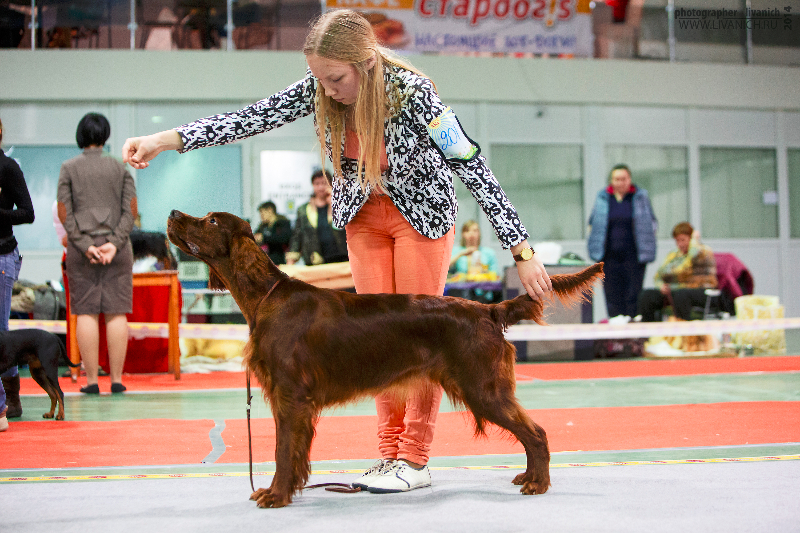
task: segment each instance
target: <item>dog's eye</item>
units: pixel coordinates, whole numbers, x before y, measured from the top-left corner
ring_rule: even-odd
[[[212,218],[209,219],[209,223],[212,224],[217,225],[217,219],[212,217]]]

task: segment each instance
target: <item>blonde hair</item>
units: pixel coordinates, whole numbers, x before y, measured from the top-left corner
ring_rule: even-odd
[[[470,219],[463,223],[461,230],[461,239],[460,243],[462,247],[466,247],[466,240],[464,234],[468,231],[473,227],[480,227],[477,221]],[[478,245],[480,245],[481,236],[479,231]]]
[[[384,121],[399,112],[400,95],[398,90],[393,84],[389,90],[395,92],[391,99],[384,82],[384,65],[394,65],[423,76],[421,72],[379,44],[370,24],[363,16],[353,10],[337,9],[324,14],[315,21],[306,39],[303,50],[306,56],[315,55],[321,58],[347,63],[355,68],[361,80],[348,129],[356,134],[360,148],[357,164],[357,172],[362,188],[380,186],[382,180],[380,167],[384,130]],[[345,114],[349,108],[326,95],[322,84],[318,82],[315,101],[315,115],[323,165],[325,155],[326,131],[330,133],[330,145],[334,176],[340,180],[343,176],[341,167],[342,143],[345,132]],[[373,57],[376,61],[371,69],[366,69]]]

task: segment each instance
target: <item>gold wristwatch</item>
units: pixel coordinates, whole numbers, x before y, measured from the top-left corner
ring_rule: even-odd
[[[520,262],[527,261],[533,258],[534,251],[531,247],[527,247],[522,250],[519,254],[513,255],[513,257],[516,262]]]

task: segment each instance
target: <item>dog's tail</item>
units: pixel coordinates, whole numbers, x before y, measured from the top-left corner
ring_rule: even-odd
[[[592,265],[577,273],[556,275],[550,277],[552,283],[554,296],[560,300],[563,305],[573,305],[582,301],[586,301],[593,289],[594,283],[603,278],[603,262]],[[533,300],[527,293],[513,299],[496,304],[493,309],[495,323],[502,325],[503,329],[515,324],[522,320],[532,320],[541,325],[546,325],[543,311],[545,303],[541,300]]]
[[[78,364],[72,363],[68,356],[66,346],[64,341],[59,337],[57,337],[58,342],[60,351],[59,364],[64,363],[72,368],[78,368],[82,366],[79,362]]]

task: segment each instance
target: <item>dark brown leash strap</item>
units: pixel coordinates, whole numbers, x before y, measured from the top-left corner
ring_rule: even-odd
[[[250,417],[251,419],[251,399],[252,401],[250,378],[251,373],[249,369],[246,372],[247,404],[246,408],[247,422],[249,457],[249,475],[252,491],[255,492],[253,477],[253,466],[252,449],[251,426]]]
[[[246,392],[247,396],[246,413],[247,423],[248,441],[249,463],[249,474],[251,489],[255,492],[253,477],[253,463],[252,446],[251,423],[251,403],[252,399],[251,390],[251,374],[249,366],[246,371]],[[274,290],[285,278],[279,278],[277,282],[272,286],[256,307],[260,306],[260,303],[266,300],[271,295]]]
[[[353,487],[352,485],[340,483],[319,483],[321,484],[308,485],[304,487],[304,490],[309,489],[320,488],[324,487],[327,491],[343,493],[355,493],[363,491],[360,487]]]
[[[255,492],[253,477],[253,463],[252,446],[251,423],[251,404],[252,400],[251,387],[251,373],[249,368],[246,369],[246,391],[247,397],[246,414],[247,422],[249,466],[249,477],[252,491]],[[329,491],[343,493],[354,493],[361,492],[361,488],[347,484],[339,483],[320,483],[322,484],[308,485],[304,489],[324,488]],[[261,301],[265,301],[284,278],[281,278],[273,285]]]
[[[250,421],[252,396],[251,394],[250,373],[249,368],[246,372],[247,402],[246,410],[247,414],[248,444],[249,458],[249,473],[251,488],[254,493],[255,491],[253,477],[252,443],[251,432],[251,425]],[[353,487],[352,485],[340,483],[320,483],[322,484],[308,485],[303,489],[324,488],[329,491],[343,493],[354,493],[362,491],[360,487]]]

